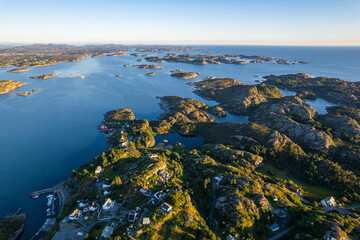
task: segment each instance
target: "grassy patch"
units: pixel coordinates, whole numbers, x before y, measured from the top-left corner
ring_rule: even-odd
[[[305,192],[303,195],[308,197],[322,199],[329,196],[333,196],[337,194],[333,191],[324,187],[311,185],[295,177],[291,174],[284,171],[278,169],[272,164],[268,162],[264,162],[264,164],[261,168],[257,168],[256,171],[265,175],[272,177],[280,178],[286,180],[291,180],[296,184],[302,187]],[[271,172],[273,174],[268,174]]]
[[[107,223],[105,222],[98,222],[100,223],[96,223],[91,229],[90,232],[86,235],[85,239],[90,240],[95,239],[99,239],[100,235],[101,237],[102,232],[105,227]]]

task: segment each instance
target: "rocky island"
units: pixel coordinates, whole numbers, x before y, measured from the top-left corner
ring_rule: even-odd
[[[189,79],[198,77],[200,73],[198,72],[176,72],[178,73],[173,73],[169,76],[175,77],[181,79]]]
[[[106,56],[115,57],[126,56],[126,54],[124,53],[112,53],[114,54],[109,54]]]
[[[30,83],[23,83],[18,81],[8,80],[2,80],[4,81],[0,81],[0,94],[4,94],[12,91],[22,86],[29,84]]]
[[[37,76],[31,76],[28,78],[37,79],[48,79],[53,77],[57,75],[56,73],[54,74],[44,74]]]
[[[38,89],[34,89],[30,92],[26,92],[28,91],[22,92],[15,93],[19,96],[28,96],[33,94],[38,91]]]
[[[29,68],[15,68],[17,69],[13,69],[6,71],[9,72],[13,73],[24,72],[32,70]]]
[[[145,76],[155,76],[155,73],[154,72],[150,72],[150,73],[145,74]]]

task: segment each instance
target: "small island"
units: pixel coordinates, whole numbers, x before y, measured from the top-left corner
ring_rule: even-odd
[[[3,80],[5,81],[0,81],[0,94],[4,94],[12,91],[22,86],[29,84],[30,83],[23,83],[18,81],[8,80]]]
[[[169,76],[180,78],[178,79],[189,79],[198,77],[200,73],[198,72],[180,72],[178,73],[174,73]]]
[[[16,73],[29,71],[32,69],[28,68],[15,68],[17,69],[12,69],[7,71],[7,72]]]
[[[122,65],[125,67],[131,66],[131,64],[124,64],[126,65]]]
[[[139,53],[131,53],[133,54],[129,54],[136,57],[140,57],[142,55]]]
[[[120,78],[122,76],[120,75],[116,75],[114,76]]]
[[[154,65],[140,64],[142,65],[133,65],[133,66],[138,68],[141,69],[160,69],[164,68],[161,66]]]
[[[28,96],[33,94],[39,90],[37,89],[32,89],[32,91],[31,92],[23,91],[25,92],[21,92],[15,93],[19,96]]]
[[[31,76],[28,78],[37,79],[48,79],[57,75],[56,73],[54,74],[44,74],[37,76]]]
[[[115,53],[113,54],[108,54],[107,56],[113,57],[126,56],[126,54],[124,53]]]
[[[149,73],[148,73],[144,76],[154,76],[156,74],[153,72]]]

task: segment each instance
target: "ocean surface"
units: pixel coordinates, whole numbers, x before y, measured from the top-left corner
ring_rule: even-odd
[[[169,77],[170,71],[179,68],[185,71],[201,72],[196,81],[208,76],[231,77],[241,82],[256,84],[255,80],[270,74],[285,74],[303,72],[313,75],[335,77],[350,81],[359,81],[360,71],[360,47],[283,47],[261,46],[204,46],[199,50],[190,50],[191,54],[204,53],[211,50],[213,55],[228,54],[241,54],[271,56],[291,60],[306,60],[310,64],[281,65],[268,63],[241,65],[226,64],[216,65],[197,65],[174,63],[155,63],[165,68],[158,70],[145,70],[132,67],[123,67],[124,64],[146,64],[146,62],[137,62],[141,57],[128,56],[124,57],[111,57],[87,58],[81,61],[34,68],[30,72],[16,73],[6,73],[10,68],[0,68],[0,80],[15,80],[31,83],[8,94],[0,95],[0,217],[10,212],[15,212],[20,206],[28,215],[25,231],[21,239],[30,239],[38,230],[46,219],[46,196],[35,200],[28,198],[32,191],[50,187],[68,178],[72,170],[91,160],[95,156],[106,150],[105,136],[96,129],[101,122],[104,113],[110,110],[121,108],[130,108],[138,118],[156,119],[162,112],[158,105],[159,101],[156,96],[178,95],[184,97],[191,97],[211,105],[216,105],[214,101],[206,101],[192,93],[191,87],[185,83],[191,81]],[[326,113],[325,106],[333,104],[321,99],[308,102],[321,114]],[[229,114],[227,118],[217,118],[217,121],[248,121],[247,116],[238,116]],[[45,80],[27,78],[31,76],[57,72],[56,77]],[[37,93],[27,97],[16,96],[15,92],[28,91],[34,88],[40,89]],[[150,77],[144,76],[149,72],[155,72],[156,76]],[[292,91],[282,90],[287,95],[294,95]],[[163,56],[159,53],[148,53],[152,56]],[[171,142],[176,142],[175,136],[171,135]],[[119,74],[120,78],[114,77]]]

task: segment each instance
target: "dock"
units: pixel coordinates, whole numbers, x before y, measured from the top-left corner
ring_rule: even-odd
[[[51,188],[44,189],[33,192],[30,194],[30,198],[37,198],[42,195],[43,195],[43,194],[54,193],[62,189],[63,187],[64,182],[62,182],[58,184]]]

